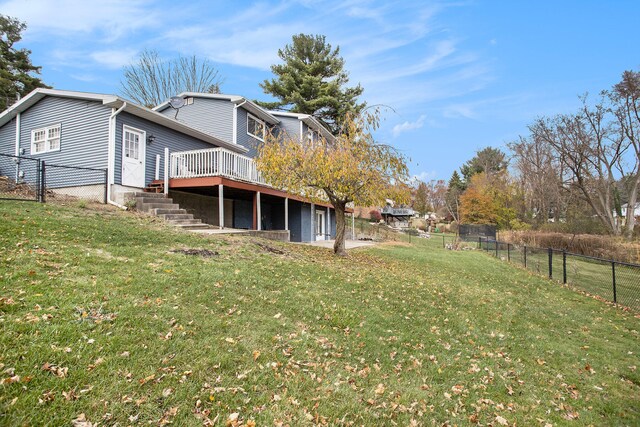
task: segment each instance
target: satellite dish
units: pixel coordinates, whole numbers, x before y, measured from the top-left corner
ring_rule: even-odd
[[[177,96],[175,96],[170,98],[169,103],[170,106],[175,109],[179,109],[185,105],[185,99],[181,97]]]
[[[177,119],[177,114],[178,116],[179,109],[185,105],[185,99],[181,97],[177,96],[172,96],[169,101],[169,105],[174,109],[176,110],[176,115],[175,113],[174,119]]]

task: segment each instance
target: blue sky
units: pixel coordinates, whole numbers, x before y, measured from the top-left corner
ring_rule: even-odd
[[[211,60],[226,78],[222,92],[263,100],[268,99],[257,84],[271,76],[269,66],[278,61],[277,50],[289,42],[293,33],[324,34],[333,46],[339,45],[353,84],[360,82],[365,89],[363,100],[392,107],[376,137],[395,146],[410,158],[411,173],[425,180],[446,179],[479,149],[489,146],[505,149],[505,144],[526,133],[526,125],[538,116],[574,111],[578,105],[578,95],[587,92],[594,94],[615,84],[625,69],[640,70],[640,34],[637,30],[640,2],[633,0],[601,1],[590,0],[572,1],[410,1],[384,2],[359,0],[297,1],[214,1],[74,0],[56,1],[34,0],[0,1],[0,12],[28,22],[21,46],[31,49],[33,62],[42,67],[42,80],[58,89],[118,93],[122,67],[130,62],[144,48],[157,49],[166,58],[193,54]]]

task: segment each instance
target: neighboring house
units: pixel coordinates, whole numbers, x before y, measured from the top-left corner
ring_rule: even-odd
[[[36,89],[0,115],[0,153],[39,158],[48,163],[108,169],[107,198],[110,203],[122,205],[127,192],[140,190],[152,183],[164,183],[164,192],[205,222],[222,227],[262,230],[289,230],[291,241],[323,240],[335,236],[335,213],[329,204],[314,204],[304,198],[268,186],[257,169],[254,160],[257,146],[264,138],[266,130],[282,132],[305,141],[320,134],[332,139],[328,131],[309,115],[267,111],[241,96],[211,94],[183,93],[184,106],[177,110],[165,103],[151,110],[116,96],[49,89]],[[70,179],[63,184],[65,188],[88,187],[91,183]],[[11,171],[0,171],[0,175],[11,175]]]

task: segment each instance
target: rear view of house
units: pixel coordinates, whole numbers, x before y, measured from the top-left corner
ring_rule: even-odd
[[[206,223],[219,227],[260,230],[287,230],[292,241],[311,241],[331,238],[335,233],[335,213],[329,204],[315,204],[301,197],[269,186],[256,168],[254,158],[267,130],[286,133],[300,138],[301,142],[318,136],[333,137],[315,119],[307,115],[267,111],[241,96],[189,93],[180,94],[182,100],[179,110],[165,102],[152,110],[139,106],[117,96],[49,89],[37,89],[0,115],[0,154],[40,160],[49,165],[72,166],[105,173],[74,173],[55,180],[47,179],[46,185],[48,190],[71,195],[81,194],[119,205],[125,204],[126,195],[153,185]],[[19,181],[34,179],[18,162],[0,162],[0,174]]]

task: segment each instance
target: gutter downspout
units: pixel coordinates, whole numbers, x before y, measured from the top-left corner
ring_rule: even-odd
[[[245,98],[244,101],[239,104],[235,104],[234,106],[233,115],[233,133],[232,142],[237,145],[237,111],[238,107],[239,107],[246,103],[247,101]]]
[[[20,143],[21,137],[20,139],[21,127],[21,114],[19,111],[16,116],[15,142],[15,156],[20,156]],[[19,162],[18,164],[19,159],[15,158],[16,162],[15,175],[15,182],[18,182],[19,176]]]
[[[108,153],[108,171],[107,194],[107,203],[118,207],[127,211],[127,207],[112,200],[112,193],[111,188],[114,184],[115,176],[115,148],[116,126],[116,121],[115,119],[118,114],[123,111],[127,104],[126,100],[118,110],[112,109],[112,113],[109,118]]]
[[[15,155],[18,156],[20,155],[20,143],[21,123],[21,113],[18,112],[16,116],[15,145]]]

